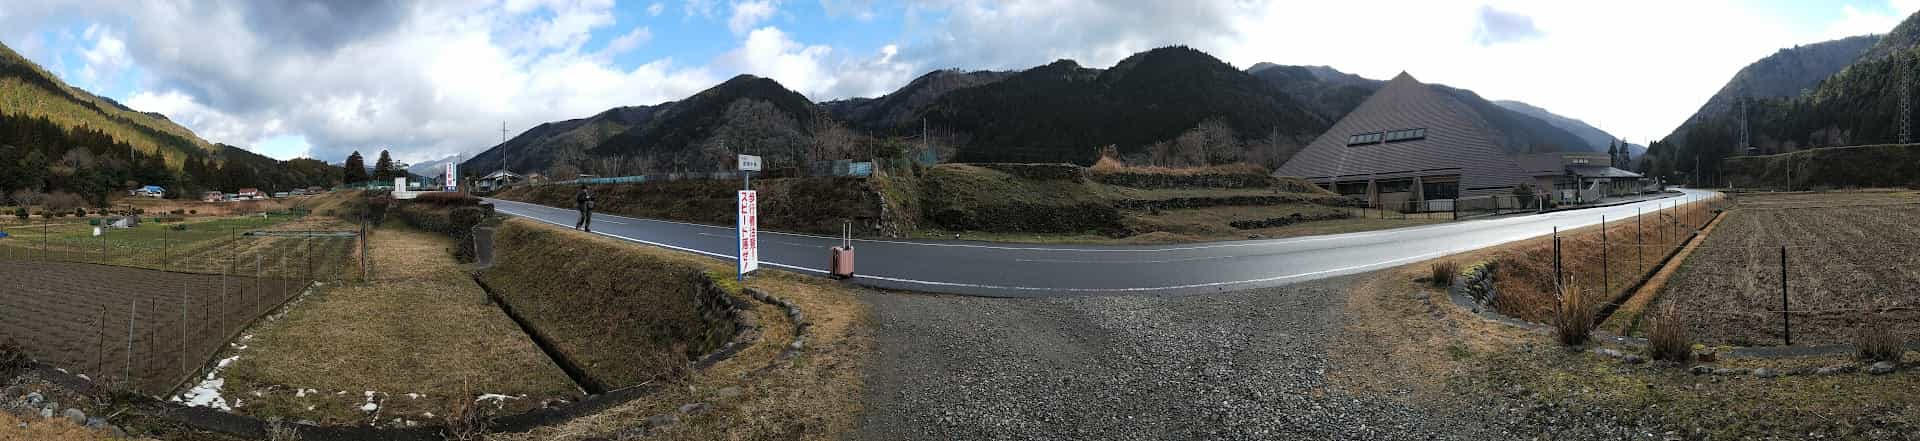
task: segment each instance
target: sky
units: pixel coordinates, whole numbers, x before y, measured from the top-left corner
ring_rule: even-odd
[[[1920,0],[1619,0],[1607,1],[1459,0],[1408,1],[1110,0],[249,0],[8,0],[0,3],[0,40],[66,81],[142,111],[161,112],[206,138],[283,159],[305,156],[338,163],[348,152],[390,149],[398,160],[417,162],[479,152],[538,123],[586,117],[616,106],[649,105],[683,98],[741,73],[768,77],[817,101],[883,95],[932,69],[1013,70],[1069,58],[1089,67],[1106,67],[1133,53],[1168,45],[1191,45],[1243,69],[1259,62],[1327,66],[1379,80],[1405,71],[1426,82],[1469,88],[1490,99],[1518,99],[1589,123],[1640,144],[1664,136],[1698,108],[1740,68],[1780,49],[1855,35],[1885,33],[1920,7]]]

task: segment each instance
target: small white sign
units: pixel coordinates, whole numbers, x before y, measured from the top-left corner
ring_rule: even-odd
[[[749,190],[740,190],[738,194],[738,233],[739,257],[738,262],[739,274],[744,275],[758,269],[759,263],[757,232],[757,195],[755,191]]]
[[[738,169],[742,171],[760,171],[762,168],[762,164],[761,157],[753,155],[738,155]]]
[[[104,233],[103,232],[101,227],[93,227],[92,232],[92,236],[100,236]]]

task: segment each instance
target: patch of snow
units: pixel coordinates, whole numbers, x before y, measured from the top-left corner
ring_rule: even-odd
[[[371,402],[367,402],[359,409],[365,412],[373,412],[379,409],[379,406],[375,403]]]
[[[80,374],[76,375],[76,376],[84,380],[92,381],[91,380],[91,379],[88,375],[84,374]]]
[[[481,394],[475,401],[494,400],[503,400],[518,399],[518,397],[498,394],[489,394]]]
[[[298,398],[302,398],[306,396],[306,389],[297,389],[296,391],[296,395],[294,395]]]
[[[226,381],[219,375],[229,366],[238,359],[239,355],[234,356],[218,361],[215,368],[210,371],[203,380],[181,395],[174,397],[173,401],[195,407],[207,407],[229,412],[233,407],[238,405],[238,401],[231,407],[221,395],[221,389]]]
[[[423,396],[423,395],[415,393],[409,393],[405,395],[412,399],[418,399]]]
[[[55,370],[63,374],[67,374],[69,373],[66,369],[62,368],[56,368]]]

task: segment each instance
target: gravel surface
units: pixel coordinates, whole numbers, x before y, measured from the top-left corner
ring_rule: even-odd
[[[1116,296],[1018,300],[889,293],[868,295],[878,323],[876,361],[870,364],[860,438],[875,439],[1523,439],[1497,425],[1460,420],[1454,414],[1512,414],[1502,406],[1464,412],[1414,408],[1403,398],[1353,395],[1327,388],[1328,346],[1350,276],[1277,288],[1196,296]]]

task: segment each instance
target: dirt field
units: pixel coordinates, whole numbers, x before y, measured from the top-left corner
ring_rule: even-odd
[[[8,280],[7,290],[0,290],[0,337],[16,339],[37,359],[92,377],[127,385],[143,393],[162,394],[202,365],[246,323],[296,292],[302,284],[290,280],[179,273],[113,266],[60,262],[0,261],[0,280]],[[132,376],[128,385],[123,373]]]
[[[1677,271],[1658,301],[1673,304],[1687,313],[1694,335],[1710,344],[1777,345],[1785,340],[1781,307],[1781,249],[1786,247],[1787,291],[1794,345],[1849,343],[1854,329],[1870,316],[1890,322],[1896,335],[1914,339],[1920,332],[1920,244],[1920,231],[1911,222],[1920,217],[1920,192],[1904,191],[1846,192],[1743,195],[1697,251]]]

